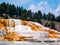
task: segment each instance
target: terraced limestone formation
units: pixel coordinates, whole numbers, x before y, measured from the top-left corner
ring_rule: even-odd
[[[42,25],[36,22],[28,21],[23,20],[11,19],[0,19],[0,40],[11,41],[26,41],[25,38],[37,38],[35,39],[40,38],[38,39],[43,38],[56,38],[60,39],[60,32],[57,31],[53,29],[48,29],[50,28],[45,27]]]

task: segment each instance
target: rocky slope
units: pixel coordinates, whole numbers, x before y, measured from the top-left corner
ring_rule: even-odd
[[[21,41],[25,39],[23,38],[37,38],[35,39],[40,38],[60,38],[60,32],[56,31],[57,30],[47,28],[40,24],[36,22],[28,21],[21,20],[13,19],[0,19],[0,29],[1,29],[5,30],[6,34],[2,37],[0,36],[2,41],[3,38],[4,40],[13,41]],[[4,33],[3,31],[2,35]],[[1,33],[0,32],[0,34],[1,34]]]

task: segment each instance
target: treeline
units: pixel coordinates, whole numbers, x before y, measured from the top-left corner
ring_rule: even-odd
[[[31,10],[22,9],[24,8],[22,7],[17,7],[19,6],[16,7],[15,5],[3,2],[3,3],[0,4],[0,16],[5,17],[3,18],[8,18],[8,16],[12,17],[13,18],[19,19],[30,20],[34,20],[32,21],[36,20],[34,21],[42,19],[44,20],[55,21],[60,22],[60,15],[57,17],[55,17],[55,15],[49,12],[48,14],[44,14],[46,13],[42,14],[42,12],[39,10],[38,12],[34,13],[33,14]]]
[[[0,16],[5,18],[6,19],[10,18],[9,17],[17,19],[21,19],[25,20],[36,21],[42,24],[43,23],[39,20],[44,20],[55,21],[60,22],[60,15],[57,17],[55,17],[55,15],[49,12],[48,14],[44,14],[46,13],[42,14],[42,12],[39,10],[38,12],[32,13],[32,11],[30,10],[23,9],[23,7],[21,7],[17,6],[17,7],[13,4],[11,4],[3,2],[3,3],[0,4]]]

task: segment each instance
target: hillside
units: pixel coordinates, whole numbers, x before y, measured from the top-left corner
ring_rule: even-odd
[[[60,32],[60,23],[58,22],[54,22],[55,24],[56,30]],[[41,20],[43,25],[47,24],[46,23],[46,22],[51,23],[51,21],[43,20]]]
[[[55,21],[54,23],[55,23],[56,30],[60,32],[60,23]],[[41,20],[42,23],[45,27],[45,25],[47,21],[50,25],[51,21],[43,20]],[[0,19],[4,19],[5,18],[0,16]],[[8,18],[9,19],[14,19],[9,16],[8,17]]]

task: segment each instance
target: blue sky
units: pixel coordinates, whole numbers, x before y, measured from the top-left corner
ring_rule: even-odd
[[[34,4],[36,5],[37,4],[41,2],[42,1],[47,1],[49,5],[53,8],[56,8],[58,6],[59,2],[59,0],[29,0],[31,1],[24,0],[26,1],[22,0],[0,0],[0,3],[4,2],[8,2],[17,6],[23,6],[24,8],[28,8],[29,5],[33,3]]]
[[[0,0],[0,3],[4,2],[8,3],[7,2],[15,5],[16,6],[24,6],[22,7],[27,9],[27,10],[31,9],[33,11],[31,12],[35,12],[39,10],[40,10],[44,13],[52,12],[50,13],[54,12],[52,13],[56,15],[56,16],[60,14],[60,0]],[[58,8],[59,8],[59,9],[58,10]]]

